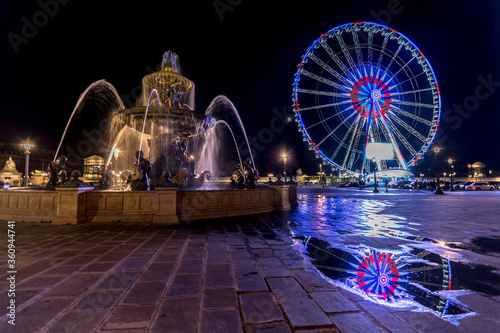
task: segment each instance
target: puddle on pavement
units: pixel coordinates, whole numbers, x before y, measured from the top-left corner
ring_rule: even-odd
[[[456,297],[472,292],[477,292],[493,296],[500,295],[500,276],[494,268],[482,265],[466,264],[446,258],[425,249],[427,243],[432,247],[436,244],[453,249],[461,249],[484,254],[493,252],[500,253],[500,240],[482,237],[473,239],[468,243],[443,243],[427,237],[419,237],[400,229],[408,228],[409,223],[405,218],[387,214],[383,214],[384,208],[391,204],[373,200],[348,200],[341,198],[328,198],[321,196],[312,198],[303,197],[305,205],[300,205],[296,215],[290,217],[288,223],[294,235],[295,242],[302,252],[320,272],[340,286],[375,302],[398,307],[416,307],[423,311],[431,311],[457,325],[456,320],[474,313],[458,301]],[[383,250],[363,245],[361,241],[353,245],[349,239],[354,234],[358,240],[378,238],[387,238],[394,239],[391,250]],[[397,243],[395,239],[399,239],[404,242]]]
[[[477,237],[472,239],[466,243],[448,243],[445,245],[451,248],[466,250],[481,254],[496,253],[500,253],[500,239],[495,239],[483,237]]]
[[[454,264],[447,259],[421,249],[409,248],[409,252],[392,253],[379,251],[361,246],[357,248],[334,248],[327,242],[310,236],[296,237],[304,246],[304,254],[308,256],[315,267],[330,279],[344,283],[348,288],[366,296],[373,300],[402,305],[415,302],[444,316],[465,314],[471,312],[468,308],[447,298],[445,294],[451,290],[461,289],[454,282],[452,274]]]

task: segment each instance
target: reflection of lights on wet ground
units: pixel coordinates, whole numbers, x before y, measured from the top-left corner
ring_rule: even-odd
[[[500,277],[486,266],[474,265],[463,260],[462,253],[453,249],[464,249],[484,253],[482,248],[461,243],[449,243],[411,234],[419,230],[420,223],[409,221],[405,217],[383,213],[395,204],[389,201],[343,198],[321,195],[303,195],[295,212],[288,217],[288,223],[294,237],[309,237],[313,240],[305,244],[294,239],[294,244],[299,248],[307,247],[303,254],[310,258],[315,267],[337,285],[377,303],[399,307],[418,309],[422,311],[431,311],[456,325],[458,319],[471,315],[471,311],[455,300],[458,296],[468,292],[462,290],[467,289],[494,295],[500,295],[500,288],[493,288],[489,291],[481,286],[500,285]],[[325,240],[327,245],[317,246],[314,240]],[[492,242],[487,241],[487,249],[494,249]],[[454,276],[459,276],[455,281],[452,276],[452,262]],[[371,260],[370,251],[376,253]],[[395,272],[390,270],[397,266]]]
[[[391,235],[391,231],[402,228],[407,219],[394,215],[382,214],[383,210],[387,208],[390,204],[375,200],[357,200],[327,197],[322,195],[308,197],[304,196],[302,201],[298,208],[299,212],[309,216],[308,219],[312,224],[317,225],[316,221],[321,220],[326,233],[333,227],[336,229],[343,228],[345,233],[351,233],[358,234],[369,237],[386,237]],[[307,221],[301,221],[302,226],[306,226]]]
[[[423,311],[433,310],[436,314],[446,317],[452,321],[462,316],[466,316],[472,312],[465,307],[448,299],[444,293],[450,292],[452,280],[450,261],[431,252],[409,247],[404,251],[397,253],[386,251],[380,251],[362,246],[353,248],[343,247],[339,248],[333,247],[328,243],[314,237],[295,234],[295,240],[300,239],[302,243],[303,253],[309,257],[316,268],[341,287],[358,294],[368,299],[386,305],[406,308],[415,306]],[[451,320],[449,316],[454,316]]]

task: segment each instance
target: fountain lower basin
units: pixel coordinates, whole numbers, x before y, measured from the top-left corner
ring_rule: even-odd
[[[179,191],[175,187],[169,188],[158,188],[154,191],[133,192],[129,191],[100,191],[90,187],[68,188],[58,188],[54,191],[16,190],[0,191],[0,220],[10,220],[32,222],[49,222],[53,224],[77,224],[93,222],[146,222],[171,224],[186,223],[197,220],[212,219],[262,213],[274,211],[285,211],[290,210],[290,202],[296,202],[296,185],[272,185],[262,186],[252,190],[213,190]]]

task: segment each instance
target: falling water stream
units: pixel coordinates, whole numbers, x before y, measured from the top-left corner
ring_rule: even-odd
[[[249,152],[253,167],[255,167],[255,164],[251,148],[248,139],[242,120],[233,103],[225,96],[219,95],[212,100],[205,113],[206,115],[211,116],[217,120],[219,120],[212,114],[218,105],[224,104],[229,106],[229,108],[236,117],[245,138],[246,142]],[[240,158],[240,164],[241,162],[241,156]],[[234,139],[234,134],[233,137]]]
[[[80,96],[75,106],[67,123],[64,131],[55,154],[53,161],[56,160],[65,137],[70,124],[74,116],[81,106],[82,102],[86,100],[88,93],[96,89],[104,88],[106,92],[111,92],[118,110],[125,109],[125,107],[118,93],[113,85],[104,80],[100,80],[91,84]]]

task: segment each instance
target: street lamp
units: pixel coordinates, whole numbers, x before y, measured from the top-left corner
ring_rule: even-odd
[[[285,153],[284,152],[282,156],[284,163],[284,181],[286,185],[287,182],[286,168],[287,162],[287,154]]]
[[[377,160],[374,156],[372,159],[373,164],[374,163],[375,163],[374,172],[374,188],[373,193],[379,193],[379,191],[377,187],[377,178],[376,174],[377,164]]]
[[[452,163],[454,162],[452,158],[448,159],[448,162],[450,166],[450,187],[449,191],[457,191],[454,189],[453,182],[454,170],[453,172],[454,167]]]
[[[320,175],[319,180],[322,185],[322,187],[325,187],[323,180],[324,176],[324,174],[322,170],[323,165],[321,164],[319,164],[320,169],[320,173],[319,173]]]
[[[32,145],[31,144],[28,139],[28,142],[23,144],[25,155],[25,187],[28,188],[29,186],[29,156],[31,152]]]
[[[115,186],[118,186],[117,175],[117,159],[119,155],[119,150],[115,148],[113,151],[114,161],[114,170],[115,182]]]
[[[433,150],[435,154],[436,162],[436,178],[437,182],[436,191],[433,193],[438,195],[442,195],[445,193],[441,190],[440,185],[439,164],[438,155],[441,150],[441,148],[437,147],[436,146]]]

